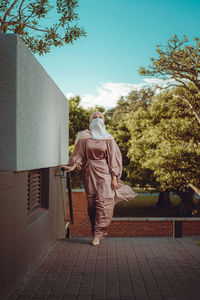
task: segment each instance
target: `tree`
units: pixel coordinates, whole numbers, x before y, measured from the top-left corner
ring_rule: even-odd
[[[76,97],[71,97],[69,100],[69,157],[72,153],[74,148],[75,140],[76,137],[78,132],[88,128],[88,125],[90,112],[83,108],[80,103],[82,99],[78,96],[74,96]],[[81,186],[81,174],[77,173],[78,172],[73,172],[72,175],[72,187],[75,188],[80,188]]]
[[[65,44],[73,43],[74,41],[82,36],[86,36],[86,32],[83,28],[79,28],[75,23],[78,19],[78,14],[74,11],[78,6],[78,0],[56,0],[54,6],[51,6],[49,0],[12,0],[0,0],[0,33],[14,33],[19,34],[21,38],[32,52],[41,55],[50,51],[52,47],[62,46]],[[49,22],[44,22],[47,17]]]
[[[90,111],[83,108],[80,103],[81,102],[81,98],[78,96],[74,96],[76,97],[71,97],[69,100],[69,145],[72,146],[74,145],[76,136],[77,136],[78,132],[84,130],[88,128],[89,119],[90,113]]]
[[[106,112],[106,115],[109,115],[109,124],[108,128],[114,137],[119,146],[122,153],[123,161],[123,166],[124,166],[122,175],[122,179],[125,180],[129,174],[128,178],[131,183],[134,184],[132,175],[135,171],[130,169],[130,160],[127,155],[129,147],[129,141],[131,137],[130,132],[127,126],[127,117],[130,112],[135,112],[141,107],[147,109],[151,102],[155,91],[149,88],[144,88],[138,91],[133,90],[125,97],[121,97],[118,101],[116,107]]]
[[[192,201],[194,193],[191,188],[191,185],[200,186],[200,145],[199,141],[200,137],[199,128],[198,124],[188,106],[178,98],[174,98],[173,94],[178,92],[175,88],[171,91],[166,91],[157,95],[147,111],[141,108],[133,114],[130,114],[127,124],[131,134],[130,148],[128,153],[132,169],[141,167],[141,175],[145,170],[150,172],[150,181],[155,180],[154,183],[160,191],[173,191],[178,194],[182,201],[179,208],[179,215],[191,215],[192,209],[194,205]]]
[[[195,116],[200,125],[200,40],[197,38],[194,39],[194,45],[188,44],[188,40],[185,35],[181,41],[175,34],[173,38],[168,40],[167,45],[156,45],[156,51],[159,57],[155,58],[151,58],[151,65],[148,66],[148,68],[140,67],[139,74],[146,76],[152,76],[164,79],[168,82],[168,87],[175,86],[180,87],[183,92],[179,92],[178,96],[182,101],[186,103]]]
[[[146,167],[144,163],[146,159],[147,152],[151,147],[149,144],[145,145],[146,141],[143,137],[144,133],[148,128],[149,113],[148,109],[141,107],[136,111],[131,111],[127,114],[126,119],[126,125],[128,129],[130,134],[130,138],[127,145],[127,156],[129,159],[129,163],[127,167],[128,180],[130,181],[133,186],[138,185],[141,187],[145,187],[147,188],[151,187],[155,189],[159,190],[160,184],[157,180],[152,169],[148,167]]]

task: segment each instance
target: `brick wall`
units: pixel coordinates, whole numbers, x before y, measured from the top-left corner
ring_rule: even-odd
[[[110,236],[172,236],[173,234],[173,223],[169,221],[145,221],[147,220],[141,221],[133,221],[129,220],[131,221],[112,221],[107,231]]]
[[[73,205],[73,210],[74,222],[73,226],[71,223],[70,227],[72,236],[90,236],[91,234],[90,229],[90,225],[87,210],[87,201],[86,197],[85,192],[74,192],[72,193]],[[66,207],[67,211],[66,210],[67,219],[69,219],[69,208],[68,193],[67,196],[67,203]]]
[[[172,218],[167,220],[164,218],[157,218],[157,220],[148,218],[148,220],[140,219],[130,220],[130,218],[113,218],[111,223],[107,230],[108,235],[117,237],[118,236],[173,236],[173,222]],[[85,192],[82,190],[77,190],[72,193],[73,200],[73,204],[74,224],[70,224],[71,234],[73,236],[91,236],[90,224],[87,212],[87,201]],[[200,235],[200,220],[191,221],[189,220],[187,221],[182,221],[182,232],[183,236],[192,235]],[[69,219],[69,207],[68,194],[67,197],[67,219]]]
[[[182,224],[182,232],[184,236],[193,235],[200,235],[200,221],[183,221]]]

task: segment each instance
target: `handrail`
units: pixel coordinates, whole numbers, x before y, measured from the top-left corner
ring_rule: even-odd
[[[71,172],[67,172],[65,177],[65,174],[64,176],[65,170],[65,168],[63,167],[61,167],[62,174],[60,175],[55,175],[57,176],[61,176],[59,177],[68,179],[66,181],[67,186],[66,187],[68,190],[69,208],[70,212],[70,220],[71,224],[74,224],[73,211],[72,193],[71,178]]]
[[[74,224],[73,211],[72,197],[72,193],[71,180],[71,173],[69,172],[67,172],[67,186],[68,192],[69,204],[70,214],[70,218],[71,224]]]

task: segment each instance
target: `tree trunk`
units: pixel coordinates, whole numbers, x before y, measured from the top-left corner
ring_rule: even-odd
[[[159,194],[158,203],[157,201],[157,206],[162,207],[167,207],[171,206],[170,198],[170,194],[169,191],[163,191],[165,192],[160,192]]]
[[[195,207],[195,205],[193,201],[194,192],[190,187],[186,192],[178,191],[176,192],[179,197],[181,198],[181,202],[178,207],[177,212],[177,216],[190,217],[192,216],[192,212]]]

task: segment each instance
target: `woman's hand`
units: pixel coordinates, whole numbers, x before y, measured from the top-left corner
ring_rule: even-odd
[[[116,176],[113,176],[112,179],[111,186],[113,190],[116,190],[117,186],[117,180]]]
[[[76,167],[75,163],[73,166],[62,166],[60,167],[64,168],[66,172],[70,172],[74,170]]]

